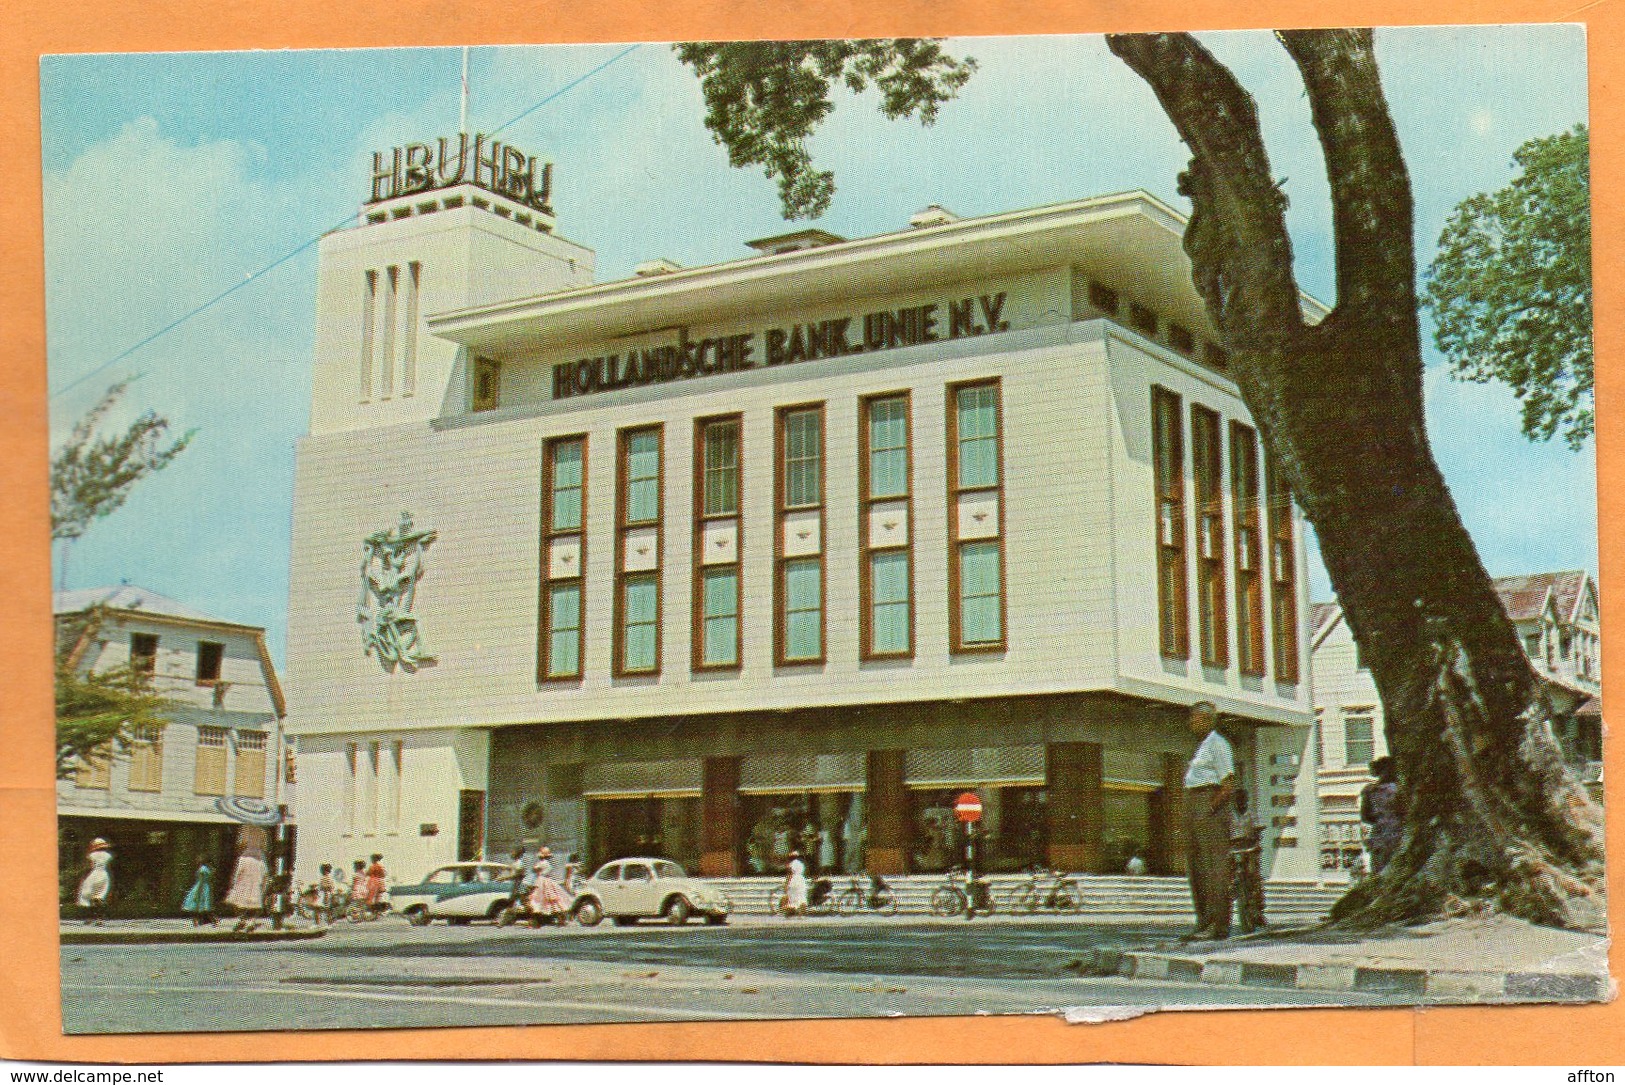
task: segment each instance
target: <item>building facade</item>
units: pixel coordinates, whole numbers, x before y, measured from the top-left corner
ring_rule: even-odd
[[[1364,842],[1359,812],[1359,793],[1372,779],[1369,762],[1388,753],[1382,705],[1371,675],[1361,659],[1359,647],[1338,603],[1315,603],[1311,609],[1313,680],[1318,737],[1315,763],[1321,810],[1321,867],[1326,877],[1345,878],[1360,865]],[[1577,570],[1498,578],[1494,586],[1535,670],[1545,684],[1553,709],[1553,731],[1570,765],[1600,801],[1601,795],[1600,627],[1596,585],[1587,572]]]
[[[100,672],[129,665],[152,676],[152,688],[169,702],[160,725],[137,734],[131,747],[86,761],[57,785],[61,900],[73,903],[89,842],[99,835],[113,844],[111,915],[176,915],[201,857],[215,869],[217,891],[230,872],[240,825],[220,809],[219,799],[232,798],[261,801],[273,807],[291,802],[290,760],[283,737],[284,698],[260,628],[220,620],[146,589],[125,586],[57,592],[54,600],[60,647],[80,673]]]
[[[400,876],[533,839],[596,863],[625,854],[664,854],[710,875],[776,872],[795,848],[823,870],[936,871],[956,861],[953,798],[974,790],[985,805],[979,840],[984,866],[1118,872],[1137,849],[1162,873],[1184,869],[1178,810],[1191,702],[1213,700],[1235,733],[1245,781],[1271,816],[1267,856],[1276,877],[1315,877],[1313,784],[1297,772],[1311,729],[1302,523],[1271,469],[1192,288],[1177,214],[1140,192],[963,221],[932,207],[899,232],[850,241],[814,229],[755,242],[750,257],[692,270],[653,260],[630,279],[594,285],[591,251],[557,236],[550,213],[485,182],[377,198],[356,226],[323,241],[312,428],[298,449],[290,613],[290,727],[301,750],[301,868],[382,851]]]

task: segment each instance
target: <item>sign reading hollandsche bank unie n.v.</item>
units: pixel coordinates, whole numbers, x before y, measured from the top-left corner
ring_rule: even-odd
[[[556,364],[553,368],[553,399],[558,399],[637,386],[850,355],[874,352],[1009,330],[1009,322],[1003,318],[1006,292],[949,300],[945,305],[929,304],[870,312],[861,318],[843,317],[782,327],[715,338],[690,339],[686,328],[679,329],[676,343]]]
[[[374,152],[371,195],[368,204],[466,183],[470,183],[550,215],[552,163],[539,164],[535,157],[480,133],[470,137],[465,133],[454,138],[440,137],[435,144],[411,143],[388,152]]]

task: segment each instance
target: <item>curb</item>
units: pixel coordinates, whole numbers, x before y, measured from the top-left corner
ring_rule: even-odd
[[[1310,991],[1404,994],[1420,998],[1576,1002],[1605,1001],[1611,996],[1611,985],[1607,977],[1587,973],[1458,971],[1414,968],[1375,968],[1352,965],[1267,963],[1219,958],[1187,957],[1166,954],[1098,950],[1079,964],[1081,974]]]
[[[195,932],[187,931],[115,931],[64,930],[60,932],[60,945],[131,945],[154,944],[230,943],[297,941],[318,938],[327,934],[323,928],[301,928],[295,929],[237,932],[228,930]]]

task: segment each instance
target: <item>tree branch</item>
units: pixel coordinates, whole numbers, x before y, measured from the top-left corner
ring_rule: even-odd
[[[1149,84],[1193,155],[1189,169],[1181,177],[1180,191],[1192,200],[1193,212],[1184,245],[1193,262],[1195,282],[1227,347],[1234,352],[1267,350],[1267,345],[1296,336],[1303,326],[1284,215],[1286,201],[1272,178],[1253,100],[1230,71],[1187,33],[1108,35],[1108,47]]]

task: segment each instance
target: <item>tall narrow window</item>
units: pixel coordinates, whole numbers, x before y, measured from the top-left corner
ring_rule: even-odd
[[[740,667],[742,647],[740,616],[742,529],[740,494],[741,458],[741,419],[737,416],[697,420],[695,434],[695,533],[693,553],[695,599],[692,668],[724,670]]]
[[[360,803],[363,829],[366,833],[371,834],[377,831],[379,823],[378,797],[379,799],[380,742],[374,741],[367,744],[362,770]]]
[[[620,484],[618,488],[617,568],[615,670],[618,675],[653,674],[660,670],[660,638],[662,518],[662,433],[659,426],[620,431],[619,438]]]
[[[373,377],[375,357],[374,343],[378,286],[378,271],[368,269],[365,273],[361,321],[361,339],[359,365],[359,395],[362,402],[370,401],[373,394]]]
[[[75,769],[75,786],[80,789],[95,790],[109,790],[111,781],[111,765],[114,754],[111,745],[103,745],[89,751],[78,760]]]
[[[997,651],[1005,646],[1005,611],[1003,583],[1003,513],[1000,385],[996,381],[950,386],[948,393],[949,500],[951,512],[949,578],[951,647],[956,651]]]
[[[1193,467],[1197,516],[1197,581],[1199,605],[1199,625],[1202,661],[1205,666],[1219,668],[1228,667],[1228,635],[1225,590],[1225,561],[1226,541],[1223,506],[1223,457],[1220,419],[1216,412],[1194,403],[1191,409]]]
[[[780,409],[777,414],[776,489],[777,517],[775,597],[776,625],[776,657],[779,664],[816,663],[824,660],[824,561],[823,526],[824,414],[822,404]]]
[[[264,798],[266,793],[267,753],[267,733],[255,731],[238,731],[235,735],[237,745],[234,793],[239,797]]]
[[[158,792],[162,790],[163,743],[163,724],[149,724],[135,728],[132,739],[129,785],[130,791],[149,792]]]
[[[387,268],[387,287],[384,299],[384,311],[382,324],[383,336],[380,352],[380,399],[391,399],[394,392],[395,349],[397,329],[400,268],[392,265]]]
[[[584,537],[586,442],[584,435],[550,439],[543,447],[543,534],[540,560],[542,570],[539,675],[541,682],[578,680],[582,673],[582,611],[586,546]]]
[[[1230,425],[1231,443],[1231,486],[1234,509],[1235,596],[1237,650],[1239,669],[1244,675],[1261,676],[1264,672],[1264,622],[1261,571],[1260,494],[1257,437],[1254,429],[1233,420]]]
[[[1160,386],[1152,386],[1152,446],[1156,508],[1159,638],[1161,655],[1183,659],[1189,657],[1185,515],[1183,431],[1180,396]]]
[[[860,403],[860,537],[863,549],[860,564],[860,601],[864,658],[909,657],[913,651],[911,466],[910,461],[910,399],[906,393],[867,397]]]
[[[1266,467],[1269,527],[1271,541],[1272,619],[1275,677],[1278,682],[1291,684],[1299,681],[1298,636],[1296,594],[1296,561],[1294,539],[1294,519],[1291,493],[1275,463],[1269,462]]]
[[[1345,714],[1344,719],[1345,749],[1345,764],[1349,767],[1365,767],[1370,763],[1374,755],[1375,746],[1374,737],[1374,718],[1368,710],[1353,710],[1359,714]]]
[[[156,667],[156,658],[159,640],[158,635],[143,633],[131,633],[129,642],[130,664],[132,670],[149,675],[154,674]]]
[[[226,795],[228,730],[219,726],[199,726],[194,771],[194,794],[210,796],[221,796]]]
[[[403,326],[402,396],[411,396],[415,393],[419,312],[419,301],[422,270],[420,262],[414,261],[408,263],[405,311]]]
[[[345,772],[342,797],[343,811],[343,821],[345,834],[353,834],[357,829],[357,815],[359,756],[358,743],[346,743]]]
[[[494,360],[478,357],[475,361],[471,392],[471,410],[475,412],[483,412],[497,409],[500,405],[500,363]]]
[[[224,645],[216,642],[198,641],[197,651],[196,683],[202,685],[218,682],[221,676]]]

